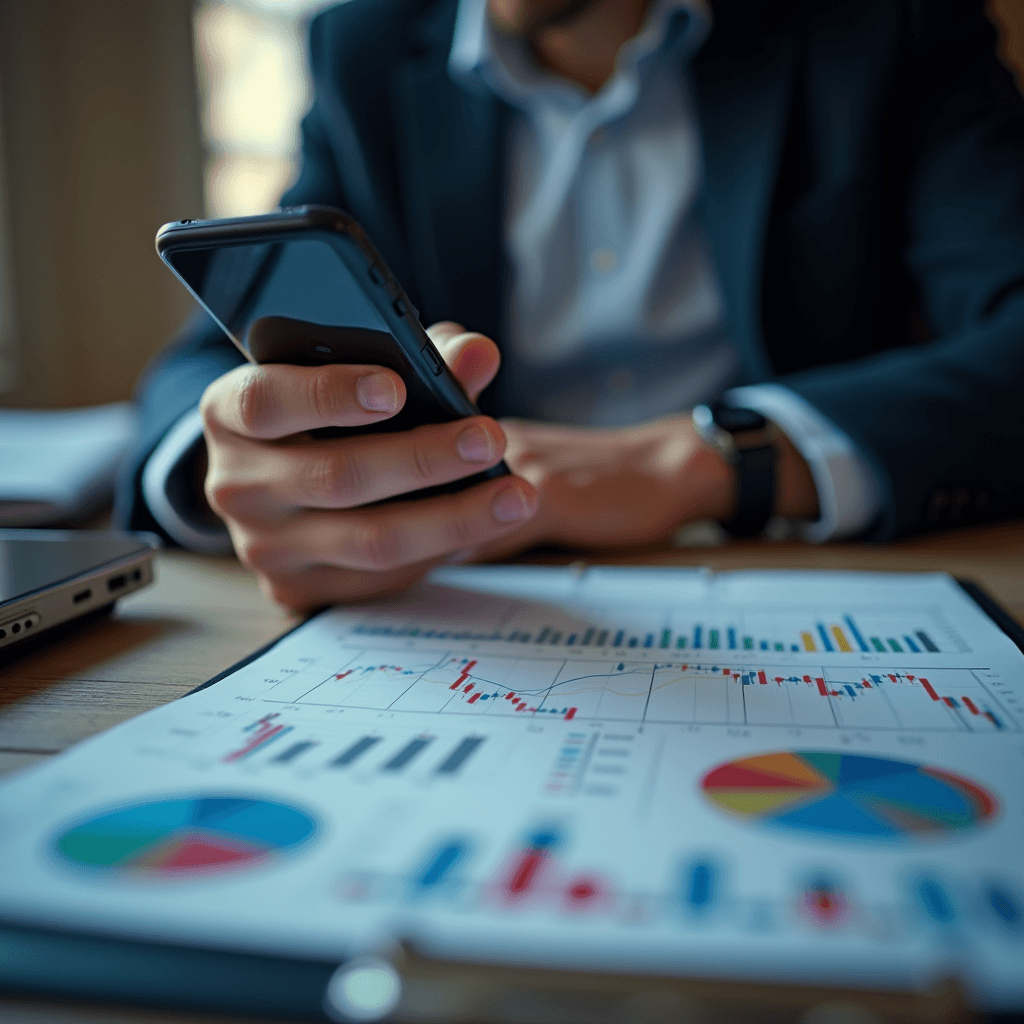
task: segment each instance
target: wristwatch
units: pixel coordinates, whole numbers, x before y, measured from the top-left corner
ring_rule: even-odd
[[[711,406],[698,404],[692,412],[694,426],[699,436],[718,451],[736,469],[737,497],[731,518],[719,524],[733,536],[748,537],[760,534],[774,513],[776,484],[775,471],[776,461],[775,432],[768,420],[755,410],[728,406],[719,402]]]

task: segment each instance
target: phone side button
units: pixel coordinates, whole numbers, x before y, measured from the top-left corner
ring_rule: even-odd
[[[368,275],[373,283],[378,286],[383,286],[385,282],[384,276],[381,273],[376,267],[371,264],[368,268]]]
[[[421,349],[422,354],[435,375],[441,375],[444,370],[444,363],[440,355],[432,344],[429,342]]]

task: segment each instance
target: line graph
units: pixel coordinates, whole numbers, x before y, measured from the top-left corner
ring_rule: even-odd
[[[749,667],[706,661],[620,661],[443,653],[428,663],[421,652],[372,650],[355,651],[350,662],[326,678],[307,670],[273,687],[263,698],[272,702],[464,716],[604,720],[637,723],[778,725],[835,728],[969,731],[1019,731],[1019,725],[981,678],[969,669],[933,669],[925,676],[913,670],[828,667],[801,665]]]

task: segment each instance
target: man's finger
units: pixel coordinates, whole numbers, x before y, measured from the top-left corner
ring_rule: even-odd
[[[295,514],[272,530],[262,532],[256,541],[237,549],[240,558],[257,570],[268,574],[292,572],[316,564],[373,572],[391,572],[428,560],[444,558],[452,552],[487,543],[519,527],[536,513],[538,502],[537,491],[524,480],[508,477],[478,485],[455,495],[346,512],[310,510]]]
[[[428,332],[442,356],[471,399],[475,401],[483,389],[493,380],[499,369],[501,358],[496,344],[489,338],[477,332],[470,332],[454,322],[445,321],[432,326]]]
[[[220,377],[207,388],[200,405],[205,426],[212,431],[225,430],[253,439],[272,440],[322,427],[335,426],[362,426],[390,418],[404,406],[406,391],[402,379],[394,372],[378,366],[338,364],[310,367],[271,364],[260,366],[244,365]]]
[[[407,432],[379,434],[274,447],[250,441],[236,441],[229,456],[213,459],[207,479],[207,493],[212,506],[220,512],[243,521],[298,508],[353,508],[466,477],[497,464],[504,452],[504,435],[495,422],[482,416],[447,423],[424,426]]]

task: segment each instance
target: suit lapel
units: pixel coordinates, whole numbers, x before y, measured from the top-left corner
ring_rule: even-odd
[[[499,333],[503,277],[501,209],[506,108],[488,92],[473,93],[452,82],[448,69],[455,3],[435,9],[414,30],[423,46],[420,54],[396,67],[393,80],[397,133],[398,177],[409,230],[409,246],[425,322],[451,317],[492,335]]]
[[[771,25],[761,28],[761,12],[750,10],[764,5],[733,1],[715,3],[716,26],[692,67],[691,75],[702,132],[704,152],[703,214],[726,299],[731,334],[740,351],[742,371],[747,380],[762,380],[773,372],[760,333],[761,267],[767,224],[786,130],[795,61],[796,41],[794,31]]]

